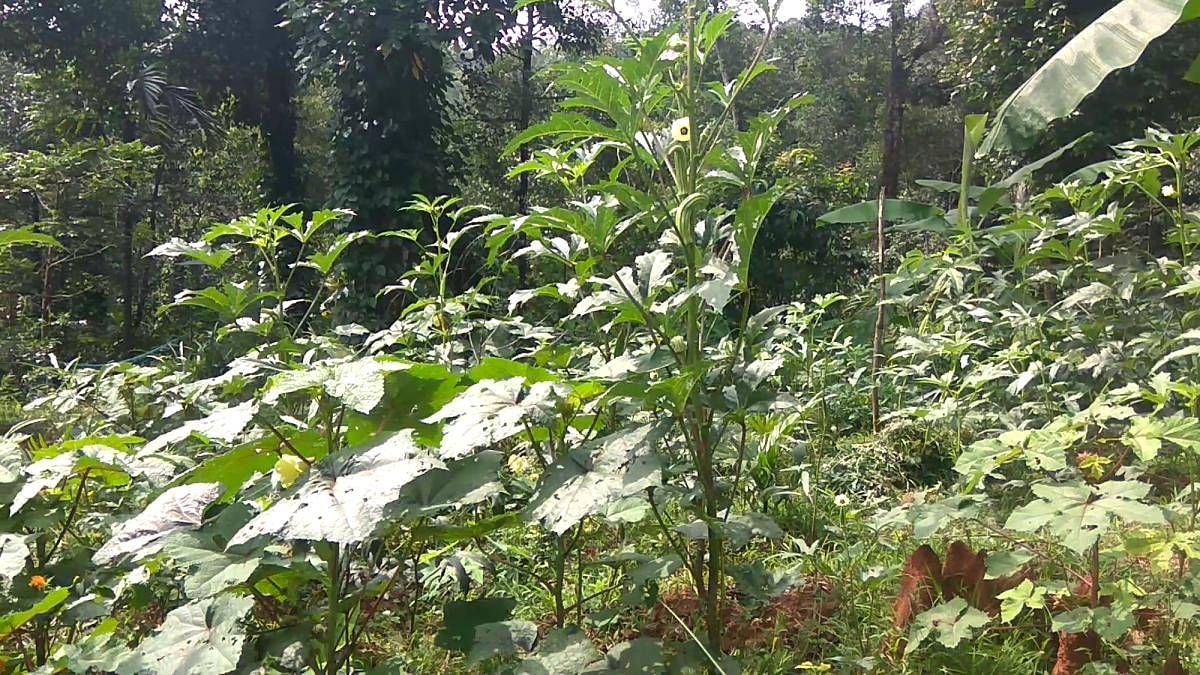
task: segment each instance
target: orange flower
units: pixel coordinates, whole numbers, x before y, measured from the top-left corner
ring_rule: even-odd
[[[48,586],[48,580],[43,576],[39,575],[35,575],[31,577],[28,585],[32,588],[39,591],[44,591]]]

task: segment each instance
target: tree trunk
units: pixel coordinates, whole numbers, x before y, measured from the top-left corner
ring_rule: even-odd
[[[885,192],[887,198],[894,198],[898,194],[901,163],[901,144],[906,96],[908,68],[899,50],[899,38],[905,22],[905,0],[893,0],[891,4],[890,61],[890,70],[886,97],[881,166],[881,186]]]
[[[148,228],[152,242],[158,241],[157,235],[162,184],[165,177],[166,165],[166,157],[159,158],[161,159],[155,173],[155,178],[148,220]],[[144,322],[147,308],[152,290],[152,286],[157,269],[157,265],[150,259],[145,265],[142,276],[142,282],[139,287],[135,317],[136,325],[141,326]]]
[[[536,19],[536,6],[530,5],[525,8],[526,25],[521,44],[520,99],[518,125],[521,133],[531,126],[533,94],[532,87],[534,43],[534,26]],[[528,172],[522,172],[519,177],[517,197],[517,212],[522,215],[528,215],[530,204],[530,184]],[[519,287],[523,288],[528,285],[529,266],[527,257],[521,257],[517,261]],[[521,145],[519,152],[521,164],[530,159],[530,144],[526,143]],[[518,237],[517,246],[523,246],[524,237]]]
[[[872,431],[878,434],[880,427],[879,380],[884,361],[884,337],[887,321],[886,304],[887,285],[885,273],[886,246],[885,231],[886,224],[885,213],[886,190],[881,188],[879,195],[876,229],[876,253],[877,307],[873,338],[872,365],[872,380],[870,396]]]
[[[278,12],[276,0],[259,0],[266,24],[270,26],[271,45],[268,51],[265,74],[266,105],[260,125],[269,154],[271,174],[267,187],[269,199],[276,204],[297,203],[302,205],[305,196],[299,157],[296,151],[297,117],[293,100],[296,70],[292,61],[297,46],[287,28],[274,27],[285,19]]]
[[[131,200],[127,205],[121,224],[122,266],[122,289],[123,325],[121,351],[127,356],[133,352],[136,336],[135,302],[137,283],[137,276],[135,268],[134,241],[134,232],[137,219],[135,213],[134,205]]]
[[[873,431],[878,432],[880,427],[879,380],[884,360],[884,337],[887,325],[886,300],[886,281],[884,274],[886,251],[885,229],[886,225],[884,205],[886,199],[896,197],[899,191],[899,178],[901,166],[901,144],[907,83],[907,67],[899,49],[899,38],[905,22],[906,0],[892,0],[890,11],[890,71],[886,98],[881,167],[879,205],[876,233],[876,273],[878,281],[877,308],[873,340],[872,367],[872,383],[870,397]]]

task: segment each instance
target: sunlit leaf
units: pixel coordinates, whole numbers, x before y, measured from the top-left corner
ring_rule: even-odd
[[[246,637],[240,623],[255,604],[254,598],[223,595],[186,604],[168,613],[163,623],[153,635],[141,643],[138,648],[118,669],[119,675],[190,675],[196,673],[222,675],[233,671],[240,661]]]
[[[1189,0],[1123,0],[1083,29],[1047,61],[1004,102],[996,113],[992,128],[979,149],[978,155],[985,155],[995,149],[1021,150],[1053,121],[1068,115],[1113,72],[1135,63],[1151,41],[1168,31],[1183,15]]]
[[[367,450],[326,457],[315,464],[294,489],[294,493],[269,507],[236,533],[228,543],[231,548],[260,536],[273,536],[281,539],[323,541],[349,544],[371,539],[384,518],[385,508],[399,498],[401,489],[419,476],[439,466],[440,462],[429,456],[413,442],[411,429],[393,434]]]
[[[530,504],[530,515],[556,534],[562,534],[588,515],[599,513],[610,503],[619,498],[636,495],[661,482],[661,471],[654,447],[657,440],[656,428],[651,424],[615,433],[588,443],[552,465]]]
[[[158,552],[171,534],[200,526],[205,509],[222,494],[221,485],[214,483],[197,483],[171,488],[161,494],[136,516],[116,526],[107,542],[96,551],[93,560],[99,565],[109,564],[124,556],[136,561]]]
[[[550,382],[536,382],[526,388],[525,377],[515,377],[504,380],[486,380],[474,384],[433,415],[422,421],[429,423],[448,421],[443,431],[443,441],[439,452],[442,459],[456,459],[509,438],[523,431],[528,420],[536,422],[545,415],[553,413],[555,403],[559,397],[568,393],[564,387]]]

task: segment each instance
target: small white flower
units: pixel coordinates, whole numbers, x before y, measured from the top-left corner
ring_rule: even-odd
[[[691,135],[690,118],[684,117],[675,120],[672,124],[671,129],[672,138],[676,141],[681,142],[686,142],[690,139]]]
[[[1168,185],[1164,185],[1161,190],[1162,197],[1171,198],[1175,197],[1177,193],[1174,186]]]
[[[834,497],[834,504],[840,508],[844,508],[850,505],[850,498],[844,494],[840,494]]]

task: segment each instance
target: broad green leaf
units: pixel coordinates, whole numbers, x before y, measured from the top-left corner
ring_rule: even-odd
[[[943,211],[936,206],[915,202],[896,199],[886,199],[884,207],[884,217],[886,221],[897,222],[916,221],[943,215]],[[878,218],[878,200],[863,202],[831,211],[819,217],[819,222],[833,224],[875,223]]]
[[[370,413],[381,401],[385,393],[385,378],[388,373],[406,370],[412,365],[383,357],[371,357],[340,364],[333,368],[331,376],[324,384],[326,392],[352,409],[364,414]]]
[[[18,491],[13,497],[9,507],[10,514],[14,515],[43,490],[57,486],[73,474],[79,457],[77,453],[72,452],[38,460],[24,469],[25,477]]]
[[[1103,640],[1114,643],[1125,637],[1136,624],[1138,620],[1129,602],[1118,601],[1108,606],[1093,608],[1092,625],[1094,630]]]
[[[20,479],[25,461],[25,457],[18,443],[9,439],[0,438],[0,484],[13,483]]]
[[[230,547],[248,542],[261,535],[290,540],[325,541],[346,544],[361,542],[372,538],[384,518],[385,509],[399,498],[402,488],[421,475],[442,464],[428,455],[413,442],[411,429],[391,435],[371,448],[355,453],[348,452],[322,459],[309,470],[291,495],[269,507],[237,532],[228,543]]]
[[[1053,616],[1052,621],[1051,630],[1056,631],[1064,631],[1068,633],[1080,633],[1090,629],[1092,626],[1092,609],[1088,607],[1079,607]]]
[[[0,250],[17,245],[32,245],[47,246],[62,249],[62,245],[54,238],[48,235],[35,232],[26,228],[0,230]]]
[[[389,511],[395,519],[406,520],[425,515],[436,515],[448,509],[460,508],[477,504],[501,492],[502,487],[498,480],[498,473],[504,461],[503,453],[488,450],[480,452],[462,459],[449,462],[443,467],[435,467],[403,488],[399,499]]]
[[[661,483],[661,468],[655,451],[658,435],[655,425],[646,425],[620,431],[592,441],[571,452],[551,466],[530,503],[530,516],[559,536],[589,515],[602,512],[607,505],[618,499],[639,494],[648,488]]]
[[[1056,160],[1082,142],[1090,138],[1093,135],[1089,132],[1052,152],[1047,155],[1025,165],[1013,172],[1008,177],[990,186],[996,188],[1001,188],[1007,190],[1028,178],[1034,173],[1050,163]]]
[[[668,671],[661,642],[643,636],[630,642],[624,642],[613,646],[601,661],[589,667],[585,672],[592,673],[610,672],[625,675],[660,675]]]
[[[734,239],[738,253],[738,281],[745,289],[749,283],[749,270],[755,242],[764,221],[783,193],[778,190],[768,190],[740,201],[733,219]],[[720,311],[724,303],[715,310]],[[823,218],[832,215],[827,213]]]
[[[1010,576],[1019,572],[1034,557],[1031,553],[1021,550],[1012,550],[989,553],[986,558],[986,577],[992,579]]]
[[[1194,451],[1200,451],[1200,422],[1194,419],[1180,416],[1163,419],[1139,416],[1132,419],[1130,426],[1125,432],[1124,439],[1134,450],[1142,461],[1150,461],[1156,458],[1164,440],[1182,448]]]
[[[1189,82],[1200,84],[1200,55],[1197,56],[1190,65],[1185,74],[1184,79]]]
[[[1083,483],[1052,484],[1035,484],[1031,489],[1038,499],[1016,509],[1010,515],[1004,527],[1020,532],[1035,532],[1044,528],[1066,547],[1081,555],[1107,530],[1112,518],[1144,524],[1160,524],[1165,522],[1160,508],[1138,501],[1148,495],[1151,485],[1136,481],[1109,481],[1094,487]]]
[[[939,643],[948,648],[954,648],[964,640],[971,639],[974,629],[986,626],[989,620],[986,614],[968,605],[965,599],[956,597],[948,602],[936,606],[920,614],[914,618],[905,652],[906,655],[914,652],[924,639],[932,635]]]
[[[1136,532],[1125,536],[1125,552],[1131,555],[1144,557],[1148,559],[1154,570],[1162,575],[1178,571],[1178,556],[1181,555],[1190,560],[1200,559],[1200,531],[1158,531]]]
[[[246,636],[240,624],[255,604],[254,598],[224,595],[189,603],[170,612],[153,636],[143,641],[138,648],[118,669],[119,675],[222,675],[233,671],[240,662]]]
[[[211,287],[199,290],[187,290],[180,293],[169,307],[193,307],[209,311],[225,322],[232,322],[245,315],[255,306],[267,299],[277,298],[277,293],[255,290],[227,282],[221,287]]]
[[[540,642],[534,655],[522,661],[516,670],[516,675],[576,675],[585,671],[588,665],[600,659],[601,655],[587,635],[576,629],[565,629],[557,628],[550,631]]]
[[[627,497],[614,501],[605,508],[602,515],[608,521],[612,523],[635,523],[640,522],[651,513],[651,509],[648,500],[641,497]]]
[[[985,477],[995,475],[998,470],[1010,463],[1019,461],[1035,469],[1048,472],[1060,471],[1066,468],[1066,453],[1085,436],[1071,419],[1057,418],[1041,429],[1027,430],[1009,430],[995,438],[983,439],[972,444],[961,454],[955,464],[955,470],[965,476],[968,488],[972,489]]]
[[[667,578],[683,567],[683,562],[679,555],[672,553],[640,564],[629,572],[629,580],[635,584],[644,584],[651,581],[656,581]]]
[[[14,612],[4,616],[0,616],[0,639],[3,639],[35,618],[52,612],[65,602],[70,592],[68,588],[58,588],[49,591],[33,606],[26,610]]]
[[[1059,306],[1064,309],[1066,309],[1077,306],[1090,307],[1104,300],[1109,299],[1114,297],[1114,290],[1109,286],[1100,282],[1094,282],[1074,292],[1062,301]]]
[[[765,603],[805,580],[802,566],[780,569],[768,569],[761,560],[755,560],[748,564],[730,566],[727,571],[734,580],[738,592],[754,603]]]
[[[1182,23],[1195,20],[1200,18],[1200,0],[1188,0],[1180,17],[1179,22]]]
[[[304,215],[297,213],[288,217],[288,222],[293,224],[293,228],[288,233],[299,242],[304,243],[310,242],[314,236],[328,225],[344,218],[354,217],[355,212],[345,209],[335,209],[331,210],[321,210],[311,213],[308,221],[302,230],[298,228],[299,221]]]
[[[479,538],[492,533],[518,525],[520,521],[518,514],[514,512],[509,512],[481,519],[466,525],[450,525],[444,524],[422,525],[412,529],[412,536],[415,540],[424,541],[433,541],[443,545],[448,545]]]
[[[1149,43],[1170,29],[1183,15],[1188,0],[1123,0],[1081,31],[1045,63],[999,107],[991,130],[980,146],[977,156],[983,156],[995,149],[1021,150],[1053,121],[1071,114],[1085,97],[1094,91],[1108,75],[1137,61]]]
[[[72,673],[115,672],[129,651],[128,645],[124,644],[117,632],[119,625],[118,620],[110,617],[102,621],[85,637],[72,643],[65,643],[54,653],[53,664]]]
[[[312,255],[300,265],[315,269],[323,276],[329,275],[333,269],[334,265],[348,247],[358,240],[372,236],[369,231],[356,231],[339,235],[329,246],[326,250]]]
[[[720,522],[716,525],[723,534],[730,547],[736,549],[743,547],[752,539],[759,536],[769,539],[778,539],[784,535],[781,529],[771,518],[759,513],[747,513],[731,516],[726,522]],[[710,536],[711,525],[702,519],[696,519],[690,523],[674,528],[677,532],[692,540],[707,540]]]
[[[93,556],[93,561],[99,565],[107,565],[125,556],[134,561],[142,559],[161,550],[167,537],[176,532],[196,528],[201,524],[203,513],[209,505],[220,497],[223,491],[219,483],[196,483],[170,488],[156,498],[138,515],[116,526],[111,537]]]
[[[744,546],[755,537],[761,537],[767,539],[779,539],[783,537],[783,531],[771,518],[761,513],[749,512],[730,516],[721,526],[730,547],[738,549]]]
[[[184,533],[170,538],[163,548],[163,554],[174,562],[183,573],[184,593],[190,599],[201,599],[213,596],[229,588],[246,582],[262,563],[262,556],[240,556],[221,552],[218,545],[207,536],[194,533]]]
[[[226,489],[221,499],[229,499],[248,480],[256,473],[269,473],[282,454],[291,452],[282,442],[272,434],[237,446],[207,459],[175,480],[173,485],[202,482],[218,482]],[[325,455],[325,445],[323,437],[317,430],[306,430],[295,432],[284,430],[283,435],[309,459],[315,461]]]
[[[570,143],[578,141],[607,140],[625,144],[625,139],[617,130],[579,113],[568,113],[564,112],[555,114],[545,122],[533,125],[513,138],[504,149],[504,154],[513,154],[522,146],[539,139],[548,138],[553,142]]]
[[[934,179],[918,179],[914,181],[916,184],[939,193],[958,193],[962,186],[958,183]],[[976,199],[985,191],[986,187],[982,186],[969,186],[969,195],[972,199]]]
[[[555,374],[548,370],[525,363],[493,357],[486,357],[467,371],[468,376],[475,382],[481,382],[485,380],[505,380],[517,377],[523,378],[527,383],[556,381],[558,379]]]
[[[1022,611],[1027,608],[1034,609],[1045,609],[1046,603],[1047,588],[1040,586],[1034,586],[1030,580],[1025,579],[1016,587],[1002,593],[997,596],[1001,601],[1001,620],[1007,623],[1012,621]]]

